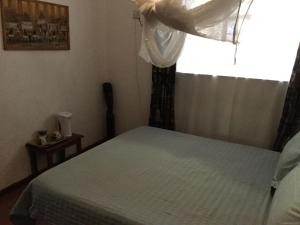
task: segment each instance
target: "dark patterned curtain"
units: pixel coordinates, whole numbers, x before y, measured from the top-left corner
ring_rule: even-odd
[[[300,45],[299,47],[297,56],[289,86],[286,99],[282,116],[279,128],[278,133],[274,146],[274,150],[280,152],[282,151],[284,146],[288,141],[292,137],[300,130]]]
[[[175,83],[176,65],[174,65],[168,68],[160,68],[153,66],[152,71],[152,93],[150,113],[149,125],[155,127],[166,129],[173,130],[175,129],[174,118],[175,117],[174,112]]]

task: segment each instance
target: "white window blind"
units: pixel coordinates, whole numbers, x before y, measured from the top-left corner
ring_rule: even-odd
[[[231,76],[272,80],[287,81],[290,79],[299,43],[300,38],[300,0],[255,0],[252,6],[249,14],[245,21],[240,37],[238,46],[236,65],[234,62],[234,57],[236,48],[234,44],[211,40],[191,35],[187,36],[185,44],[177,65],[177,70],[182,73],[214,75]]]

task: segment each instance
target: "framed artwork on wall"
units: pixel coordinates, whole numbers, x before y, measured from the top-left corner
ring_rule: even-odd
[[[69,18],[69,10],[68,6],[33,0],[0,0],[1,4],[2,25],[4,49],[7,50],[70,50]]]

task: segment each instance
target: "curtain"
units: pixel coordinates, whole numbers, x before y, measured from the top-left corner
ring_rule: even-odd
[[[176,63],[181,51],[184,41],[186,33],[212,39],[237,43],[240,30],[248,12],[253,0],[134,0],[137,6],[144,17],[143,35],[141,51],[141,56],[147,61],[159,67],[168,67]]]
[[[265,80],[230,77],[203,75],[197,75],[177,73],[176,77],[175,94],[175,118],[176,130],[186,133],[237,143],[272,149],[277,133],[285,98],[288,82],[284,82]]]
[[[152,94],[151,99],[150,114],[149,125],[155,127],[172,130],[174,130],[175,126],[174,121],[174,104],[175,86],[176,64],[168,68],[159,68],[153,65],[152,72]]]
[[[290,138],[294,136],[300,129],[300,44],[298,50],[298,51],[293,71],[291,79],[289,85],[285,103],[280,124],[277,137],[274,146],[274,150],[280,152],[282,151],[284,146]]]

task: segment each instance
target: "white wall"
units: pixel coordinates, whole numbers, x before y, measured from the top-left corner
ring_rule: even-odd
[[[100,84],[107,79],[106,64],[106,38],[105,1],[85,0],[50,0],[53,2],[68,5],[70,9],[70,25],[71,51],[3,51],[1,43],[0,49],[0,146],[0,190],[30,175],[30,169],[28,155],[24,145],[31,137],[34,131],[49,128],[54,124],[53,115],[60,111],[69,111],[73,113],[73,131],[85,135],[84,145],[90,144],[102,138],[104,134],[103,114],[104,110],[103,101],[100,89]],[[0,42],[2,43],[2,31]]]
[[[116,125],[118,133],[120,133],[132,128],[147,124],[148,122],[150,102],[151,84],[151,66],[138,57],[138,53],[140,42],[141,27],[138,21],[132,19],[132,15],[134,7],[133,3],[128,0],[107,0],[107,23],[109,24],[107,32],[107,46],[109,46],[107,56],[108,64],[107,66],[109,75],[114,87],[116,106],[115,110],[116,118]]]

